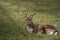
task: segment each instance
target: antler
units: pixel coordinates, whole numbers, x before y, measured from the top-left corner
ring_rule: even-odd
[[[36,12],[34,12],[31,16],[34,17],[32,16],[36,15]]]
[[[27,15],[28,14],[23,13],[27,11],[19,8],[21,7],[18,7],[20,11],[19,10],[20,15],[24,16],[25,18]],[[34,17],[32,16],[36,15],[37,10],[36,9],[38,8],[36,8],[34,13],[31,15],[30,16]],[[34,5],[37,7],[37,4]]]
[[[19,14],[25,17],[27,17],[27,14],[24,13],[27,11],[19,8]]]
[[[21,9],[20,5],[18,5],[18,10],[19,14],[25,17],[28,15],[23,12],[26,12],[26,10],[22,10],[26,8]]]
[[[23,13],[25,12],[23,11],[21,11],[19,12],[22,16],[26,17],[28,15]]]

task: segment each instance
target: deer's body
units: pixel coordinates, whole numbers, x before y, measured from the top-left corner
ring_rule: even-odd
[[[51,25],[47,25],[37,24],[38,23],[34,24],[34,22],[33,24],[32,17],[36,14],[28,16],[26,15],[24,16],[26,20],[27,26],[26,28],[29,33],[42,34],[46,34],[50,35],[54,34],[57,35],[58,33],[55,27]]]
[[[55,27],[51,25],[46,25],[38,24],[34,24],[30,18],[29,20],[29,16],[26,20],[28,26],[27,27],[28,30],[26,30],[30,33],[42,34],[53,35],[51,34],[57,35],[58,33]]]

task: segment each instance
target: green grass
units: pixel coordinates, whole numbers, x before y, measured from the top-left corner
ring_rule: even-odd
[[[0,0],[0,40],[60,40],[60,34],[55,36],[56,35],[39,35],[31,34],[26,31],[26,25],[27,27],[25,20],[25,18],[21,15],[20,15],[19,11],[24,11],[25,14],[30,15],[28,14],[33,14],[35,11],[35,7],[37,11],[37,14],[34,16],[32,21],[35,23],[46,24],[50,24],[55,26],[58,31],[60,31],[60,4],[59,6],[60,1],[59,0],[55,0],[51,1],[53,0],[49,1],[50,0],[46,1],[48,0],[42,1],[44,0],[39,0],[40,4],[39,2],[37,8],[35,5],[35,1],[37,0],[34,1],[30,0],[32,1],[28,0],[25,0],[24,2],[21,0]],[[20,5],[20,9],[19,7]]]

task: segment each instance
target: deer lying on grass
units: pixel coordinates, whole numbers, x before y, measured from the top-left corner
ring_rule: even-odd
[[[35,24],[32,22],[32,17],[34,16],[31,15],[27,17],[26,15],[26,20],[28,27],[27,28],[28,32],[32,33],[41,34],[46,34],[50,35],[53,34],[57,35],[58,32],[57,31],[55,27],[51,25],[47,25]]]
[[[53,34],[57,35],[58,33],[55,27],[51,25],[44,25],[38,24],[34,24],[32,20],[33,16],[37,14],[36,13],[34,14],[29,16],[25,15],[24,17],[25,17],[27,25],[27,27],[26,28],[29,33],[34,33],[39,35],[40,34],[46,34],[50,35]],[[21,13],[24,15],[23,12]]]

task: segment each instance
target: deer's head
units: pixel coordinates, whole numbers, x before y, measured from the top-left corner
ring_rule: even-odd
[[[31,15],[25,17],[26,21],[32,21],[33,16]]]

